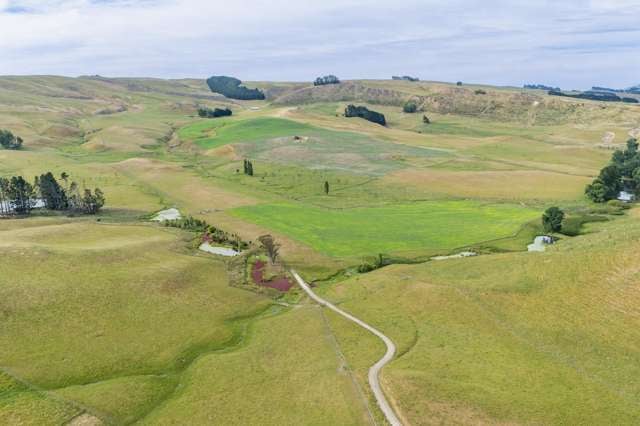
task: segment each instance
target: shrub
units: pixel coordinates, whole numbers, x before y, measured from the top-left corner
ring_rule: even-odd
[[[7,130],[0,130],[0,146],[6,149],[17,150],[22,147],[23,141],[21,138],[16,136],[11,132]]]
[[[406,113],[413,113],[417,112],[418,108],[417,104],[416,103],[412,101],[409,101],[405,103],[403,107],[403,111]]]
[[[221,109],[219,108],[211,109],[206,107],[202,107],[198,109],[198,116],[205,118],[215,118],[227,116],[232,116],[232,111],[228,108]]]
[[[562,228],[562,222],[564,218],[564,212],[556,206],[548,208],[543,214],[542,219],[542,224],[545,232],[559,232]]]

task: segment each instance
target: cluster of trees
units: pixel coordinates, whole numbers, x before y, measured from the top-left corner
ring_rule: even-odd
[[[250,245],[250,243],[242,240],[237,234],[231,234],[210,224],[203,220],[189,216],[184,218],[172,220],[163,221],[164,226],[178,228],[198,233],[202,233],[202,241],[204,242],[230,245],[239,252],[247,249]]]
[[[314,86],[319,86],[333,84],[339,84],[340,80],[334,75],[329,75],[325,76],[316,78],[314,82]]]
[[[245,159],[244,162],[244,174],[249,176],[253,176],[254,174],[252,161]]]
[[[205,118],[215,118],[227,116],[232,116],[232,111],[228,108],[221,109],[219,108],[211,109],[206,107],[198,108],[198,116]]]
[[[358,117],[381,125],[386,127],[386,120],[384,115],[378,112],[369,110],[369,109],[363,106],[356,106],[351,104],[346,107],[345,112],[345,117]]]
[[[562,223],[565,215],[563,211],[559,208],[554,206],[549,208],[543,213],[542,218],[542,224],[545,231],[549,233],[554,232],[560,232],[562,228]]]
[[[403,112],[408,113],[414,113],[418,111],[418,106],[416,102],[414,101],[408,101],[404,104],[403,108]]]
[[[265,96],[263,92],[258,89],[250,89],[242,85],[242,81],[234,77],[222,76],[213,76],[206,80],[207,84],[212,92],[219,93],[228,98],[242,100],[264,100]]]
[[[554,90],[550,90],[547,94],[554,96],[570,97],[572,98],[611,102],[615,102],[638,103],[638,99],[630,97],[621,97],[612,92],[604,91],[587,91],[580,93],[576,93],[572,94]]]
[[[420,81],[420,79],[416,77],[406,76],[392,76],[392,80],[402,80],[406,81],[415,82]]]
[[[5,149],[17,150],[21,148],[23,143],[22,138],[16,136],[8,130],[4,130],[0,129],[0,146]]]
[[[523,88],[528,89],[533,89],[551,91],[556,91],[560,92],[562,90],[558,87],[553,87],[541,84],[524,84]]]
[[[585,188],[585,194],[594,202],[600,203],[617,198],[620,191],[624,190],[640,195],[640,154],[638,150],[639,145],[637,140],[633,138],[628,140],[625,150],[616,150],[613,154],[610,164],[604,167],[600,172],[599,176],[590,184]]]
[[[34,207],[42,207],[51,210],[88,214],[96,214],[105,205],[105,195],[98,187],[93,191],[86,188],[81,189],[76,182],[69,182],[69,176],[63,172],[60,177],[65,186],[60,185],[52,173],[48,172],[36,177],[33,184],[29,182],[21,176],[15,176],[11,178],[0,178],[0,215],[14,214],[19,215],[28,215]]]

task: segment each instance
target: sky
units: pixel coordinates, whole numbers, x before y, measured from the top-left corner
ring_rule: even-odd
[[[0,75],[54,74],[71,76],[86,75],[175,78],[232,75],[246,81],[307,81],[324,74],[334,74],[343,79],[370,78],[389,78],[393,75],[413,75],[425,80],[453,81],[520,86],[525,83],[547,84],[567,89],[584,89],[595,85],[619,88],[640,84],[640,0],[401,0],[395,1],[351,0],[34,0],[0,0]]]

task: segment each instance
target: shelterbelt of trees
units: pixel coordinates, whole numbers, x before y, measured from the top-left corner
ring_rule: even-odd
[[[370,110],[363,106],[348,105],[345,110],[345,117],[358,117],[381,125],[386,127],[386,120],[384,115],[378,112]]]
[[[616,150],[612,156],[611,162],[601,170],[599,176],[590,184],[586,187],[585,192],[588,197],[593,201],[598,203],[605,202],[617,198],[620,191],[627,191],[633,193],[638,197],[640,194],[640,153],[638,150],[639,145],[637,139],[633,138],[628,140],[625,150]]]
[[[613,93],[608,92],[592,91],[588,91],[580,93],[575,94],[562,92],[563,91],[549,90],[548,94],[552,96],[557,96],[574,98],[581,99],[586,99],[600,101],[615,102],[638,103],[639,102],[636,98],[630,97],[621,97]]]
[[[29,215],[34,207],[41,207],[50,210],[84,214],[96,214],[105,205],[105,196],[100,188],[91,189],[82,188],[74,181],[69,182],[69,176],[63,172],[60,177],[65,186],[60,184],[50,171],[39,176],[31,183],[22,176],[14,176],[10,178],[0,177],[0,216],[15,215]]]
[[[242,81],[234,77],[222,76],[211,76],[206,82],[211,91],[217,93],[221,94],[230,99],[245,100],[264,100],[265,96],[263,92],[258,89],[250,89],[242,85]]]

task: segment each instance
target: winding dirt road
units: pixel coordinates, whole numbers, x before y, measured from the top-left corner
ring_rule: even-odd
[[[389,423],[393,426],[401,426],[402,424],[389,404],[381,388],[379,381],[379,374],[382,368],[393,359],[396,351],[395,344],[386,336],[375,328],[355,317],[316,295],[309,286],[293,269],[291,272],[299,285],[311,298],[319,304],[328,308],[334,311],[353,322],[364,328],[379,338],[385,343],[387,350],[384,356],[369,369],[368,380],[377,401],[378,405]]]

